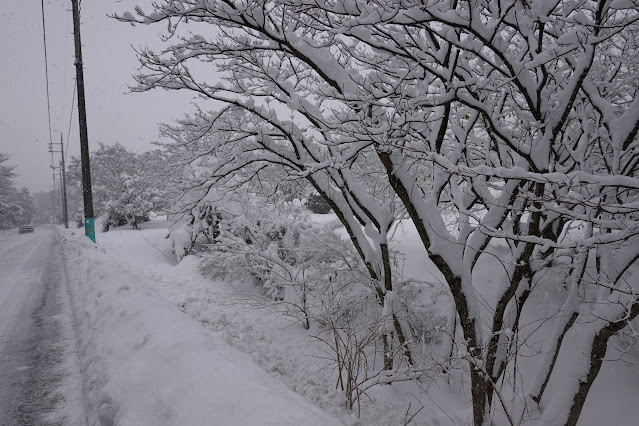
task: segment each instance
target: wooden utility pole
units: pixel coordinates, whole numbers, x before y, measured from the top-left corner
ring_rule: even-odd
[[[51,191],[51,201],[52,225],[56,226],[55,217],[55,173],[53,170],[52,174],[53,180],[53,188]]]
[[[92,195],[90,164],[86,115],[83,69],[80,32],[80,18],[78,0],[72,0],[72,8],[74,29],[75,59],[77,91],[79,127],[81,150],[82,178],[83,186],[85,234],[94,242],[96,242]]]
[[[63,141],[63,137],[60,133],[61,158],[60,164],[61,166],[62,195],[63,221],[64,219],[65,228],[69,228],[68,210],[67,201],[66,173],[65,166],[64,146]]]
[[[67,197],[66,187],[65,166],[63,139],[62,134],[60,134],[60,150],[56,151],[54,148],[55,143],[49,143],[49,151],[52,155],[52,164],[54,164],[54,157],[55,153],[61,153],[61,159],[59,163],[59,167],[51,165],[54,188],[53,192],[55,192],[55,183],[56,177],[55,170],[59,168],[60,174],[59,178],[61,183],[60,194],[61,198],[62,214],[62,219],[67,229],[68,229]],[[54,202],[54,208],[55,206],[55,201]],[[55,198],[53,196],[53,201]]]

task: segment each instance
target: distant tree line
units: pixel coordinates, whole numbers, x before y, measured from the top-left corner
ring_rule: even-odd
[[[9,154],[0,152],[0,229],[9,229],[14,228],[22,224],[32,222],[34,215],[34,200],[27,188],[19,188],[14,180],[17,175],[14,171],[16,166],[8,163],[10,159]]]
[[[108,231],[111,226],[131,225],[134,229],[149,219],[150,212],[166,208],[165,195],[165,173],[167,166],[165,154],[159,149],[141,153],[132,152],[119,143],[108,145],[100,143],[98,149],[92,152],[90,156],[94,210],[95,217],[104,216],[103,231]],[[81,160],[72,156],[67,172],[69,208],[70,214],[79,227],[83,225],[83,206]]]

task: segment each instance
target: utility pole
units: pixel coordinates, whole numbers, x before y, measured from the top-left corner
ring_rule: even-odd
[[[64,150],[63,137],[60,133],[61,158],[60,164],[61,166],[62,193],[63,220],[65,224],[65,228],[68,229],[69,227],[68,211],[67,198],[66,176],[65,161]]]
[[[53,170],[54,191],[55,193],[55,178],[56,180],[55,170],[59,168],[60,172],[59,178],[61,183],[60,193],[62,210],[62,219],[64,223],[66,228],[68,229],[68,222],[67,199],[65,165],[64,153],[63,138],[62,134],[60,134],[60,150],[58,151],[54,150],[53,143],[49,144],[49,151],[52,155],[52,162],[53,164],[54,153],[61,153],[60,167],[50,166]]]
[[[81,147],[82,180],[83,186],[85,234],[94,242],[96,242],[92,195],[90,164],[87,126],[82,57],[80,31],[80,18],[78,0],[72,0],[72,8],[74,29],[75,59],[77,91],[80,141]]]
[[[51,192],[51,196],[52,224],[57,225],[59,218],[57,214],[57,205],[60,200],[58,197],[62,194],[58,193],[57,194],[58,188],[56,184],[60,178],[56,171],[61,168],[58,166],[50,165],[52,176],[53,188]]]
[[[52,187],[53,185],[51,192],[51,224],[55,226],[55,197],[56,183],[55,185],[56,179],[54,165],[52,164],[56,164],[54,162],[52,149],[52,144],[49,144],[49,153],[50,151],[52,157],[50,166],[52,174]]]
[[[51,192],[51,220],[52,220],[51,224],[54,226],[56,225],[55,220],[55,173],[56,172],[52,171],[53,184],[53,188]],[[53,165],[49,167],[53,168]]]

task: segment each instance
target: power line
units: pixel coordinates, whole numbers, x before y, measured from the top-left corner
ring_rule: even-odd
[[[63,103],[66,98],[67,91],[67,72],[69,60],[68,61],[69,55],[68,55],[70,31],[69,30],[70,17],[70,13],[67,13],[66,16],[67,17],[65,27],[65,39],[64,43],[65,47],[64,62],[63,83],[62,98],[61,97]],[[60,128],[63,128],[65,116],[64,117],[65,112],[63,108],[61,108],[61,112],[59,116],[59,120]]]
[[[67,146],[69,145],[70,141],[70,135],[72,123],[73,113],[75,101],[76,89],[75,83],[74,85],[71,108],[70,112],[68,129],[67,136]],[[65,153],[65,154],[64,160],[66,164],[68,153],[68,149]]]
[[[44,49],[45,69],[46,85],[47,107],[48,118],[49,138],[49,143],[51,146],[52,142],[51,117],[50,108],[49,82],[48,67],[47,45],[46,40],[45,12],[44,5],[44,0],[41,1],[42,13],[42,21],[43,37]]]
[[[75,105],[75,94],[77,89],[77,85],[75,83],[73,86],[73,96],[71,96],[71,109],[69,112],[69,125],[67,129],[67,147],[71,142],[71,124],[73,121],[73,109]],[[78,16],[82,16],[82,0],[78,1]],[[69,149],[64,153],[64,162],[66,163],[69,155]],[[67,74],[66,62],[65,61],[64,72],[65,78]],[[69,16],[67,13],[67,30],[69,25]],[[65,41],[66,47],[70,44]],[[66,86],[66,79],[65,81],[65,88]],[[64,91],[66,92],[66,88]]]
[[[77,85],[74,83],[73,88],[72,102],[69,117],[69,122],[67,136],[67,147],[70,143],[70,135],[72,123],[73,114],[75,102]],[[81,16],[81,0],[78,3],[78,15]],[[68,148],[65,153],[64,158],[65,164],[67,161],[69,151]],[[67,13],[67,30],[68,28],[68,15]],[[65,77],[66,75],[66,61],[65,63]],[[68,48],[68,43],[65,42]],[[68,37],[68,32],[67,35]],[[66,93],[66,88],[65,91]]]
[[[52,137],[51,120],[50,95],[49,85],[48,62],[46,35],[45,15],[44,0],[41,1],[42,19],[43,45],[44,47],[45,71],[47,107],[49,138],[49,149],[51,153],[51,157],[52,181],[53,189],[51,193],[52,199],[52,224],[55,224],[55,199],[56,183],[55,168]]]

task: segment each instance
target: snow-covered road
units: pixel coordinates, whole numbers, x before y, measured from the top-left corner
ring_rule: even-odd
[[[32,234],[18,234],[16,230],[0,233],[0,425],[40,425],[53,424],[78,425],[86,423],[80,377],[75,356],[75,344],[66,286],[62,278],[64,273],[60,256],[58,238],[52,229],[39,228]]]

